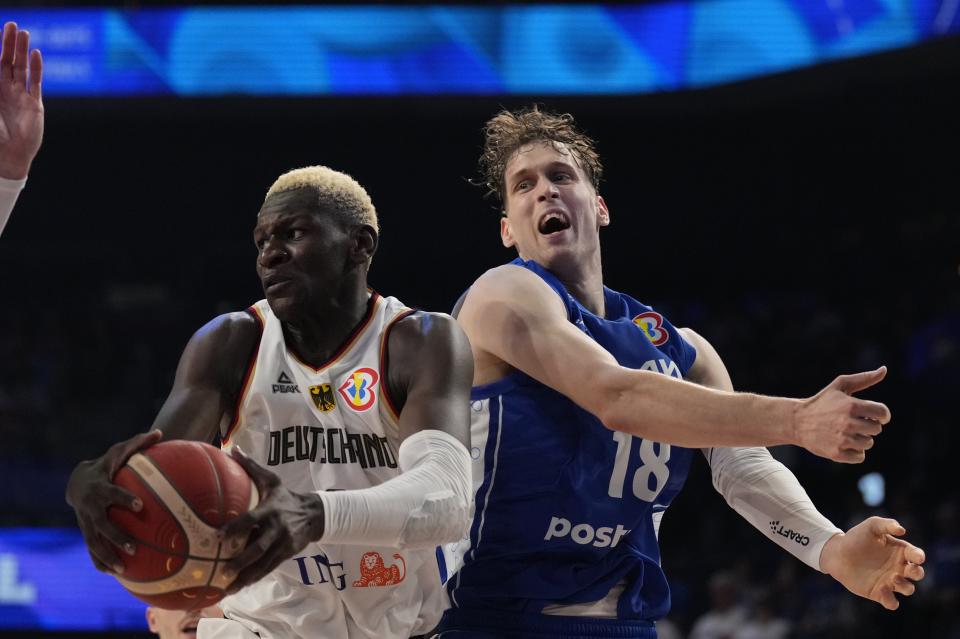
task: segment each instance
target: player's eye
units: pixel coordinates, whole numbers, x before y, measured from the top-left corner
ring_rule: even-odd
[[[305,234],[305,230],[298,228],[292,228],[287,231],[287,235],[288,239],[294,240],[298,240],[302,238]]]
[[[515,184],[514,190],[517,191],[525,190],[530,187],[529,186],[530,184],[528,180],[523,180]]]
[[[572,179],[572,177],[569,173],[565,172],[556,172],[553,176],[554,181],[567,181]]]

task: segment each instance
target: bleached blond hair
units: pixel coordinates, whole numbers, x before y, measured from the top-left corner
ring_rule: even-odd
[[[265,200],[274,194],[304,188],[312,189],[316,193],[318,207],[323,210],[328,210],[341,215],[351,222],[370,225],[379,232],[377,213],[370,197],[366,190],[351,176],[324,166],[318,165],[294,169],[280,176],[272,185],[265,196]]]

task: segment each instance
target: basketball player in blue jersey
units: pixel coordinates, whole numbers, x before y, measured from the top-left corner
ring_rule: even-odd
[[[20,192],[24,187],[31,164],[39,149],[43,136],[44,113],[41,95],[42,60],[40,50],[29,51],[29,32],[18,28],[16,23],[8,22],[4,25],[0,50],[0,234],[4,228]]]
[[[702,448],[711,466],[715,485],[731,506],[769,538],[813,567],[833,576],[851,591],[893,609],[898,605],[894,592],[910,596],[923,573],[924,552],[899,538],[906,531],[893,520],[872,517],[844,534],[817,511],[792,473],[758,446],[794,444],[839,462],[860,462],[890,416],[886,406],[851,396],[883,379],[886,369],[841,376],[812,398],[800,400],[735,393],[722,360],[707,341],[690,329],[678,329],[654,309],[603,285],[599,231],[611,221],[607,205],[597,191],[602,167],[591,140],[575,129],[571,116],[547,114],[535,108],[520,113],[502,112],[487,123],[483,163],[487,185],[502,203],[501,235],[504,246],[516,248],[519,259],[481,275],[460,301],[454,313],[468,335],[474,355],[473,422],[475,514],[469,537],[447,551],[455,573],[446,583],[451,605],[441,625],[443,639],[509,637],[656,637],[655,622],[669,611],[670,593],[660,562],[657,534],[662,515],[681,488],[696,448]]]
[[[110,523],[105,514],[109,506],[139,510],[143,504],[109,481],[132,453],[165,437],[212,442],[218,434],[252,476],[262,500],[256,509],[233,520],[221,532],[226,537],[251,533],[245,550],[226,567],[238,574],[221,606],[227,619],[200,621],[200,638],[404,638],[429,632],[438,622],[445,603],[438,567],[437,545],[463,537],[470,514],[469,399],[473,363],[465,336],[451,316],[415,311],[367,289],[367,272],[378,243],[377,215],[366,191],[349,176],[324,167],[308,167],[283,174],[269,190],[255,223],[256,267],[266,298],[246,310],[217,317],[193,335],[182,356],[172,389],[149,432],[113,446],[102,458],[78,464],[67,486],[67,500],[74,507],[94,563],[101,570],[122,573],[118,553],[136,554],[137,542]]]

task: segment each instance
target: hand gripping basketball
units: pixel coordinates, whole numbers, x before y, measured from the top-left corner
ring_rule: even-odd
[[[245,548],[227,564],[227,576],[234,579],[227,592],[232,593],[262,578],[309,543],[321,538],[324,528],[323,503],[316,493],[295,493],[286,488],[275,474],[258,465],[237,448],[232,451],[233,457],[249,474],[261,496],[261,501],[258,507],[234,519],[223,527],[220,532],[221,537],[227,539],[240,537],[248,540]]]
[[[67,481],[66,502],[73,507],[92,560],[96,568],[101,571],[121,574],[125,568],[116,550],[121,547],[128,556],[136,555],[136,544],[134,538],[113,524],[107,516],[107,509],[114,506],[137,512],[142,508],[142,501],[135,495],[113,483],[112,479],[131,455],[160,441],[163,433],[155,429],[114,445],[101,458],[80,462]]]
[[[243,468],[218,448],[202,442],[175,440],[157,444],[132,455],[114,478],[114,483],[137,495],[144,506],[137,512],[113,506],[108,512],[109,519],[137,541],[137,555],[122,557],[124,572],[116,577],[128,591],[149,604],[167,609],[195,609],[209,606],[222,599],[234,576],[224,570],[226,562],[241,552],[246,544],[246,534],[226,536],[218,535],[220,527],[254,508],[259,501],[259,492]]]
[[[794,422],[795,443],[820,456],[843,463],[859,463],[865,460],[865,453],[874,445],[874,438],[881,433],[883,425],[889,423],[891,417],[889,409],[883,404],[851,396],[878,383],[886,376],[886,367],[881,367],[873,371],[840,376],[813,397],[803,401],[796,410]]]

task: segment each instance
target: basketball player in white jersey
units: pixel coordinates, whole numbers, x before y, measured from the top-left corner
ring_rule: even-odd
[[[4,25],[0,53],[0,234],[5,226],[20,192],[24,187],[30,166],[39,149],[43,136],[44,113],[41,97],[42,59],[39,50],[29,51],[29,32],[17,28],[16,23],[8,22]]]
[[[378,242],[376,211],[365,190],[349,176],[324,167],[308,167],[282,175],[269,190],[254,228],[258,272],[267,298],[244,311],[219,316],[195,333],[182,355],[172,390],[149,432],[117,445],[97,460],[80,463],[71,477],[67,491],[95,564],[106,571],[121,569],[115,552],[136,553],[136,543],[105,519],[108,505],[139,509],[135,499],[109,481],[131,453],[164,437],[212,441],[217,435],[247,469],[261,493],[261,506],[228,524],[223,534],[252,533],[245,551],[227,566],[238,574],[229,596],[220,603],[227,619],[201,621],[198,637],[325,637],[336,639],[411,637],[435,627],[444,608],[437,545],[463,536],[470,517],[469,392],[473,371],[469,343],[450,316],[414,311],[367,288],[367,271]]]

